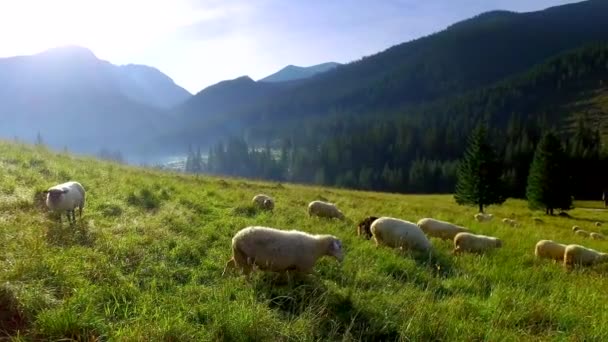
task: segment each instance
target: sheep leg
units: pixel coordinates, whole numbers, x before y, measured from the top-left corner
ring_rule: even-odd
[[[80,220],[82,218],[82,214],[83,208],[82,206],[79,206],[79,216]]]

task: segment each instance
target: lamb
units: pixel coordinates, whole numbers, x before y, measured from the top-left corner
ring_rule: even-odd
[[[371,229],[371,225],[378,217],[373,216],[369,216],[363,220],[358,224],[357,230],[357,234],[358,236],[362,236],[367,239],[369,240],[372,236]]]
[[[343,213],[332,203],[324,202],[316,200],[309,203],[308,208],[308,212],[309,216],[315,216],[327,218],[333,218],[344,219],[345,217]]]
[[[478,213],[474,215],[475,220],[479,221],[477,222],[482,222],[491,221],[493,218],[493,214]]]
[[[255,196],[254,196],[252,200],[254,206],[264,210],[273,210],[274,208],[274,201],[271,197],[264,194],[259,194]]]
[[[574,226],[573,229],[574,234],[582,237],[588,237],[590,236],[590,232],[581,229],[577,226]]]
[[[451,223],[430,218],[423,218],[418,221],[417,224],[425,234],[429,237],[434,237],[445,240],[452,240],[457,233],[464,232],[469,232],[468,229]]]
[[[605,236],[602,234],[594,232],[590,233],[590,235],[591,239],[599,240],[606,240]]]
[[[375,220],[371,225],[371,232],[377,247],[381,245],[395,248],[415,250],[425,252],[430,250],[432,246],[430,242],[421,229],[415,224],[411,222],[389,217],[382,217]]]
[[[538,258],[544,258],[551,259],[557,261],[562,261],[564,257],[564,253],[565,251],[566,245],[555,242],[551,240],[540,240],[535,247],[535,256]]]
[[[604,262],[608,262],[608,254],[599,252],[595,250],[578,245],[573,244],[566,246],[564,254],[564,266],[567,267],[574,265],[590,266],[599,263]]]
[[[511,226],[512,227],[517,227],[518,225],[516,220],[508,218],[503,218],[502,222]]]
[[[312,235],[305,232],[294,230],[286,231],[273,228],[257,226],[249,226],[236,233],[232,240],[232,257],[226,264],[222,276],[230,268],[240,268],[248,278],[254,266],[265,271],[277,272],[294,271],[304,274],[311,273],[317,259],[323,256],[333,256],[340,262],[344,259],[341,240],[331,235]]]
[[[454,238],[454,248],[453,253],[456,254],[462,252],[466,252],[481,253],[494,248],[502,248],[502,240],[495,237],[491,237],[489,236],[472,234],[472,233],[463,232],[457,234]]]
[[[82,218],[82,212],[85,205],[85,190],[81,184],[74,181],[68,182],[56,185],[43,192],[47,194],[46,199],[46,205],[51,211],[60,213],[59,218],[61,222],[61,212],[66,210],[69,222],[76,222],[75,213],[75,209],[79,207],[79,217]],[[70,212],[72,215],[70,218]]]

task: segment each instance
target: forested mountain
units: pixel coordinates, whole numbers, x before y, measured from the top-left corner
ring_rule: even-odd
[[[330,70],[335,68],[341,64],[332,62],[324,63],[308,67],[304,67],[289,65],[280,70],[279,71],[259,80],[261,82],[280,82],[296,80],[309,78],[313,76]]]
[[[209,139],[213,132],[222,132],[223,127],[258,128],[265,133],[268,126],[287,125],[299,125],[317,117],[363,115],[372,115],[379,119],[387,114],[406,115],[410,109],[488,86],[526,70],[562,52],[590,43],[608,40],[608,0],[590,0],[584,2],[556,7],[541,11],[528,13],[495,12],[487,13],[451,26],[438,33],[390,48],[382,52],[336,68],[317,76],[257,97],[253,100],[243,101],[240,108],[218,106],[210,108],[193,100],[181,109],[183,118],[187,121],[195,115],[198,119],[197,125],[188,124],[189,132],[182,135],[183,140],[200,143],[202,138]],[[223,98],[227,104],[237,101],[248,95],[236,91]],[[251,89],[264,87],[262,82],[251,83]]]
[[[159,71],[141,66],[119,67],[98,59],[90,50],[80,47],[70,46],[50,50],[34,55],[0,59],[0,136],[7,138],[16,137],[32,141],[39,131],[46,143],[57,148],[67,147],[74,151],[94,153],[102,148],[129,149],[145,142],[151,137],[161,134],[166,115],[160,107],[172,106],[190,96]]]
[[[319,122],[310,121],[304,126],[277,134],[283,138],[279,144],[280,158],[273,158],[269,148],[254,151],[241,139],[232,139],[211,149],[208,170],[212,172],[280,180],[400,192],[452,192],[455,182],[457,162],[462,155],[469,132],[482,118],[492,126],[491,138],[503,161],[504,178],[511,196],[520,197],[524,195],[527,176],[536,144],[543,130],[552,127],[560,128],[562,140],[572,159],[572,177],[578,197],[594,197],[608,184],[605,178],[606,158],[602,157],[600,133],[607,131],[608,99],[608,44],[586,46],[555,57],[525,73],[507,79],[496,85],[409,110],[406,115],[387,116],[383,121],[367,115],[345,121],[340,115],[325,118]]]

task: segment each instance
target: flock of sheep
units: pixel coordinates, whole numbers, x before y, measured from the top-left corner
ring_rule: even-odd
[[[250,226],[238,231],[232,239],[232,257],[225,265],[223,276],[229,268],[238,268],[248,277],[254,267],[264,271],[282,272],[311,273],[317,260],[324,256],[335,257],[340,263],[344,257],[341,240],[335,236],[326,234],[314,235],[305,232],[294,230],[287,231],[268,227]],[[361,221],[357,227],[357,234],[367,239],[373,239],[377,247],[381,246],[429,253],[433,250],[430,238],[454,241],[454,254],[465,252],[483,253],[489,250],[502,247],[502,240],[496,237],[475,234],[468,229],[451,223],[431,218],[422,218],[416,223],[395,218],[370,216]],[[608,254],[575,244],[566,245],[550,240],[540,240],[535,247],[535,257],[558,260],[568,267],[575,264],[587,266],[608,261]],[[80,218],[85,204],[85,190],[80,183],[73,181],[56,185],[46,190],[46,205],[52,211],[61,213],[66,211],[69,222],[75,222],[75,208],[79,209]],[[312,201],[308,206],[308,215],[326,218],[346,219],[344,215],[334,204],[321,201]],[[264,210],[273,210],[275,202],[270,196],[259,194],[252,199],[253,205]],[[604,236],[598,233],[581,230],[577,225],[572,228],[574,234],[600,240],[605,240]],[[493,220],[493,214],[478,213],[473,216],[479,223]],[[513,227],[519,226],[515,220],[505,217],[502,222]],[[602,225],[596,221],[596,226]]]

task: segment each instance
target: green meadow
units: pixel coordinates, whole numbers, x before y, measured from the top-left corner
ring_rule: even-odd
[[[602,251],[608,251],[608,241],[589,240],[573,235],[571,226],[608,234],[608,225],[594,227],[596,221],[608,222],[608,213],[596,203],[578,203],[570,218],[545,216],[540,212],[531,212],[523,200],[508,200],[504,205],[487,208],[496,217],[492,222],[478,223],[472,218],[477,208],[457,206],[451,195],[400,195],[171,173],[120,165],[46,150],[42,148],[4,142],[0,144],[0,340],[179,341],[457,341],[541,341],[545,340],[608,341],[608,264],[566,271],[559,263],[534,258],[534,245],[541,239],[580,244]],[[235,272],[220,276],[231,251],[231,237],[239,230],[251,224],[337,235],[343,242],[346,257],[341,264],[330,258],[319,259],[313,275],[289,278],[273,273],[255,272],[249,281]],[[356,236],[356,223],[368,215],[396,217],[415,222],[424,217],[438,218],[468,227],[475,232],[502,238],[503,248],[480,255],[452,256],[452,242],[433,239],[434,251],[431,257],[375,247],[374,243]],[[82,219],[71,227],[64,218],[62,225],[45,209],[42,191],[55,184],[70,180],[80,181],[87,191],[87,202]],[[344,221],[308,218],[306,207],[315,198],[335,202],[348,218]],[[250,205],[253,195],[263,192],[275,198],[275,212],[258,211]],[[517,229],[501,223],[503,217],[512,217],[522,225]],[[544,222],[533,222],[535,215]]]

